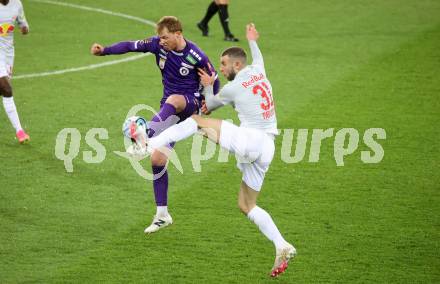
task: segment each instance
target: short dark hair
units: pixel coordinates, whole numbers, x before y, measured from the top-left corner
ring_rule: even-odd
[[[245,63],[247,59],[247,57],[246,53],[244,49],[240,47],[230,47],[223,51],[224,52],[220,55],[222,56],[226,56],[226,55],[234,59],[237,59]]]
[[[169,32],[178,32],[178,31],[182,32],[183,30],[181,22],[179,21],[177,17],[173,16],[164,16],[158,21],[156,25],[156,29],[157,33],[161,32],[164,28],[167,28]]]

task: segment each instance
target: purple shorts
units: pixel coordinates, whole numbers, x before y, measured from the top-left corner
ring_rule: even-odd
[[[200,109],[201,103],[198,98],[193,95],[183,95],[186,101],[186,106],[184,110],[179,113],[175,114],[179,119],[180,120],[176,123],[179,123],[185,120],[190,117],[194,114],[198,114]],[[167,98],[163,98],[161,102],[161,109],[164,102],[165,104],[166,99]],[[169,145],[169,147],[173,148],[175,144],[175,142]]]
[[[185,109],[181,112],[176,115],[180,118],[180,121],[179,122],[183,121],[188,118],[192,116],[193,114],[197,114],[199,113],[200,105],[199,101],[196,97],[192,96],[184,96],[186,100],[186,105]]]

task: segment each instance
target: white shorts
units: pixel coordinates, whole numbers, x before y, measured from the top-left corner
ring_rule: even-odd
[[[256,191],[260,191],[264,180],[265,175],[273,158],[275,149],[274,142],[274,137],[260,130],[251,128],[239,127],[227,121],[222,121],[219,144],[230,152],[235,154],[237,159],[237,166],[243,174],[242,179],[249,187]]]
[[[12,77],[13,61],[14,60],[13,56],[7,56],[3,54],[0,53],[0,78],[4,77],[8,77],[10,78]]]

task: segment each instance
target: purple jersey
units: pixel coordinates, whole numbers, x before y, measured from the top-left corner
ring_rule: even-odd
[[[195,97],[201,99],[201,87],[200,80],[197,68],[203,68],[209,73],[216,72],[208,58],[200,48],[190,41],[186,40],[186,47],[181,51],[166,51],[160,44],[158,35],[142,40],[127,42],[121,42],[104,49],[103,55],[116,54],[122,54],[128,52],[150,52],[156,56],[156,63],[161,71],[164,90],[162,102],[166,100],[169,95],[176,94]],[[218,92],[220,84],[217,77],[214,86],[214,93]],[[211,66],[211,70],[208,66],[208,62]]]

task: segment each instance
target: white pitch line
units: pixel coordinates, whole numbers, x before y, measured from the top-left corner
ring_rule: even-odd
[[[36,73],[13,76],[14,80],[29,78],[49,76],[54,75],[58,75],[68,73],[94,69],[98,68],[135,60],[152,54],[148,53],[145,54],[140,54],[129,57],[122,59],[115,60],[102,63],[89,65],[81,67],[71,68],[61,70],[51,71]],[[110,11],[102,9],[79,5],[47,0],[32,0],[32,2],[36,2],[56,5],[63,6],[101,13],[113,16],[121,17],[127,19],[133,20],[139,22],[155,27],[155,23],[151,21],[137,17],[121,13],[115,12]]]
[[[62,2],[47,0],[32,0],[32,2],[37,2],[56,5],[63,6],[80,9],[90,11],[97,12],[114,16],[116,16],[132,20],[146,24],[155,27],[156,25],[154,22],[138,17],[133,16],[117,12],[114,12],[107,10],[80,5]]]
[[[81,67],[65,69],[56,71],[43,72],[39,73],[29,74],[19,75],[12,78],[14,79],[21,79],[28,78],[41,77],[53,75],[58,75],[68,73],[94,69],[102,67],[107,66],[118,64],[124,62],[133,61],[146,56],[150,55],[149,53],[147,54],[143,54],[137,55],[122,59],[107,62],[96,64],[89,65]]]

